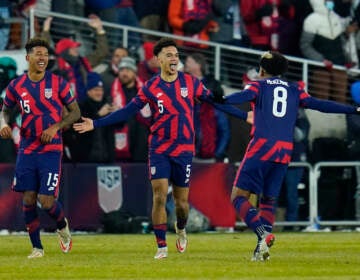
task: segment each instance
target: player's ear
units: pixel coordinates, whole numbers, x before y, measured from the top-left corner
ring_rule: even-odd
[[[26,61],[29,61],[29,54],[27,54],[25,58],[26,58]]]

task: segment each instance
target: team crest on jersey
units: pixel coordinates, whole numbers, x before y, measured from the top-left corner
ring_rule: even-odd
[[[186,88],[181,88],[181,96],[184,98],[188,96],[188,89]]]
[[[156,173],[156,167],[154,166],[152,166],[150,170],[152,176],[153,175]]]
[[[45,96],[48,100],[49,99],[52,97],[52,89],[50,88],[45,88]]]

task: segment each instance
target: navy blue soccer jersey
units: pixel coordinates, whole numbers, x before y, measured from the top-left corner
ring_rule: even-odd
[[[318,99],[312,97],[302,88],[296,83],[292,83],[276,77],[272,77],[247,84],[243,91],[233,94],[226,98],[225,103],[232,104],[237,104],[249,101],[254,113],[254,122],[251,133],[252,138],[248,146],[245,157],[249,159],[253,157],[263,161],[269,161],[283,163],[289,163],[291,159],[291,155],[293,147],[293,134],[299,106],[330,113],[355,113],[356,109],[355,107]]]
[[[185,154],[194,154],[194,125],[193,123],[195,99],[204,100],[211,94],[197,78],[183,72],[179,72],[176,80],[172,82],[166,82],[158,75],[149,80],[139,91],[137,95],[121,110],[119,110],[102,119],[94,120],[94,127],[111,124],[111,123],[123,121],[133,115],[147,104],[149,104],[152,114],[152,118],[150,126],[149,147],[149,152],[174,156]]]
[[[43,79],[37,82],[31,81],[26,73],[10,82],[7,88],[4,103],[7,107],[11,108],[18,104],[21,109],[22,123],[20,132],[21,138],[19,151],[26,154],[35,153],[41,153],[51,151],[62,151],[62,140],[61,131],[59,130],[50,143],[44,145],[40,142],[40,138],[43,131],[52,125],[61,121],[62,117],[63,106],[72,103],[75,99],[70,90],[70,85],[62,78],[49,72],[46,72]]]

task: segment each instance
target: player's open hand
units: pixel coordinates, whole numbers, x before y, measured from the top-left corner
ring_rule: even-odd
[[[89,118],[82,117],[80,118],[84,121],[79,123],[74,123],[73,126],[74,130],[80,133],[84,133],[90,131],[94,129],[93,120]]]
[[[12,132],[11,128],[7,125],[5,125],[1,128],[0,133],[0,137],[6,139],[8,139],[12,137]]]

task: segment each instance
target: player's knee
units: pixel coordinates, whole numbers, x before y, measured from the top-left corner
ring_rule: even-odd
[[[185,198],[178,198],[174,200],[175,206],[178,209],[187,209],[189,206],[188,200]]]
[[[39,203],[40,203],[42,208],[45,209],[49,209],[53,206],[54,202],[54,197],[45,195],[39,195]]]
[[[165,207],[167,198],[167,196],[160,193],[154,193],[153,196],[153,204],[156,206],[161,207]]]
[[[37,196],[36,193],[30,192],[25,192],[23,195],[23,204],[26,205],[35,205],[37,200]]]

